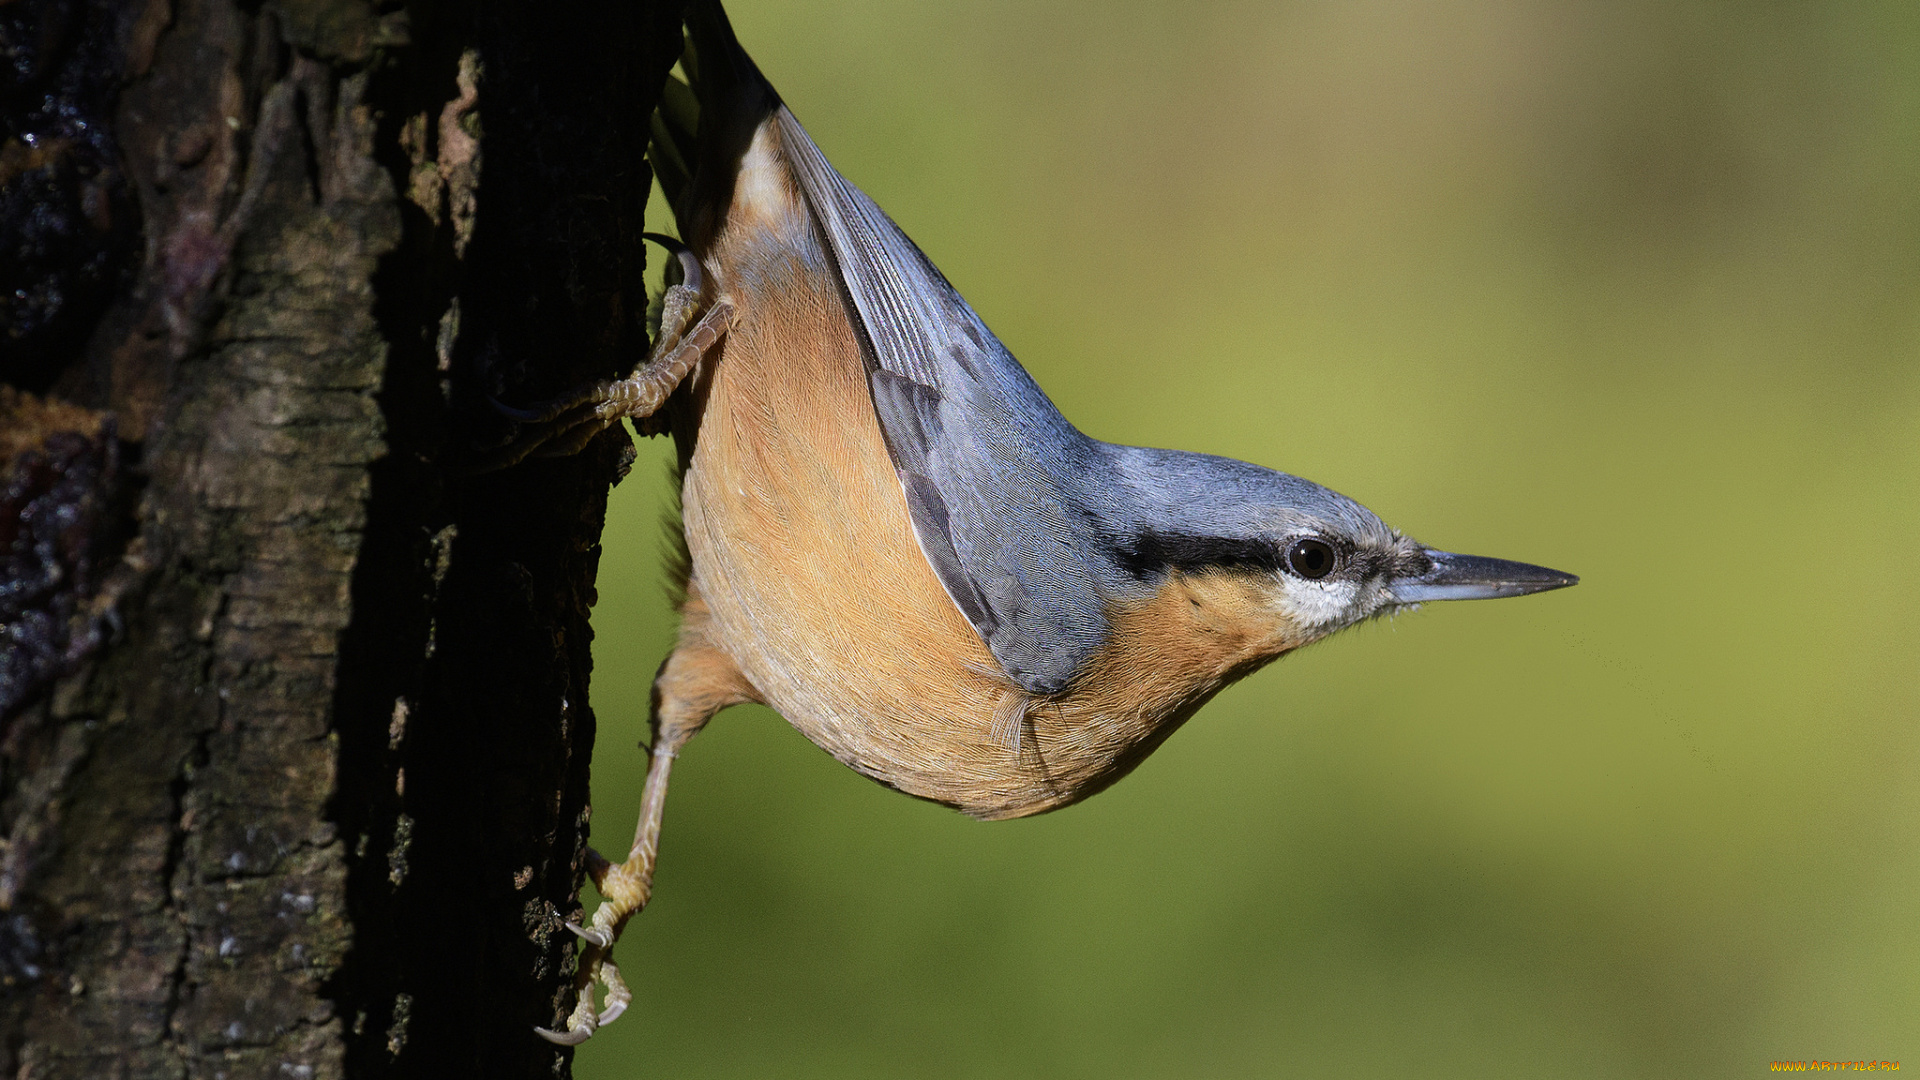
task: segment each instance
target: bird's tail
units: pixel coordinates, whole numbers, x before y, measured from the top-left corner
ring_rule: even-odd
[[[740,45],[718,0],[691,0],[685,14],[686,39],[679,66],[686,80],[670,76],[653,119],[649,159],[674,212],[684,240],[700,251],[716,226],[715,209],[729,205],[739,163],[759,125],[781,104],[778,96]]]

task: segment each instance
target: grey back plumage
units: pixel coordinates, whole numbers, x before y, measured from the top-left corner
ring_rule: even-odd
[[[874,202],[836,172],[786,108],[776,113],[784,150],[825,237],[857,315],[876,413],[905,494],[918,543],[946,590],[1013,682],[1033,693],[1057,692],[1106,638],[1103,594],[1121,585],[1111,568],[1086,562],[1100,526],[1080,487],[1083,477],[1106,466],[1101,447],[1072,427],[935,267]]]

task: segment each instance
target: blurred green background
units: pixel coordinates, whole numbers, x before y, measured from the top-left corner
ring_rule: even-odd
[[[1289,657],[1223,694],[1130,778],[1084,805],[1033,820],[984,825],[883,789],[839,766],[763,708],[723,713],[675,770],[656,901],[619,946],[637,1005],[577,1055],[578,1077],[1749,1077],[1776,1059],[1920,1059],[1920,4],[1890,3],[815,3],[733,1],[738,34],[839,169],[876,198],[943,268],[1073,421],[1096,437],[1239,456],[1336,487],[1436,547],[1545,563],[1584,575],[1578,589],[1520,600],[1431,606]],[[652,440],[614,499],[596,613],[596,839],[623,852],[639,799],[648,683],[672,636],[660,565],[669,444]]]

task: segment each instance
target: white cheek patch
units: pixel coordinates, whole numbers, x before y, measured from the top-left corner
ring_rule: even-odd
[[[1277,601],[1281,613],[1296,626],[1317,630],[1330,630],[1351,621],[1358,613],[1353,610],[1360,589],[1354,582],[1335,580],[1311,581],[1283,575]]]

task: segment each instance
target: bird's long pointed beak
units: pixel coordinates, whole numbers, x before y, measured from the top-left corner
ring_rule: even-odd
[[[1509,597],[1568,587],[1578,583],[1577,575],[1519,562],[1426,549],[1425,553],[1432,562],[1432,569],[1428,572],[1396,578],[1390,586],[1394,603],[1411,604],[1432,601]]]

